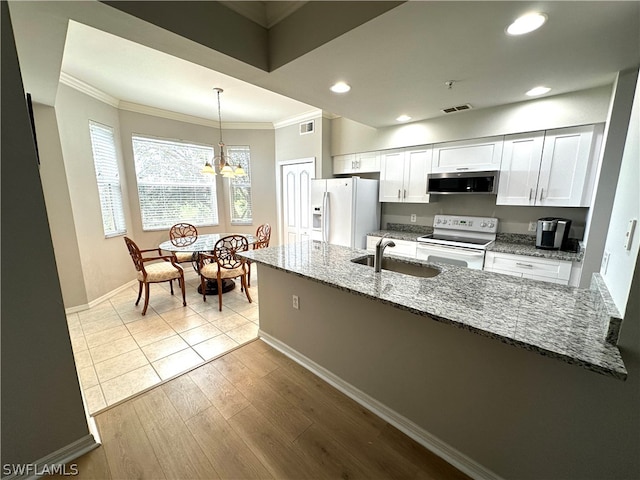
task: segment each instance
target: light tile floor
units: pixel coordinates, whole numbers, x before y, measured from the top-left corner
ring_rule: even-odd
[[[249,291],[254,303],[249,303],[237,279],[235,289],[223,295],[223,310],[218,311],[218,296],[208,296],[205,303],[197,290],[200,279],[190,266],[185,266],[187,306],[183,308],[179,288],[174,282],[174,296],[170,295],[169,283],[151,284],[149,306],[145,316],[141,315],[144,297],[137,308],[134,304],[137,297],[138,284],[88,310],[68,315],[67,320],[80,383],[89,411],[92,415],[129,397],[202,364],[256,338],[258,331],[258,310],[257,265],[252,265],[252,285]]]

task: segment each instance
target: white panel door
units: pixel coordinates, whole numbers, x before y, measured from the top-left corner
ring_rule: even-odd
[[[328,242],[332,244],[346,246],[351,246],[352,242],[353,223],[353,202],[354,194],[353,190],[354,186],[353,179],[349,178],[343,179],[327,179],[328,212],[324,212],[328,222]]]
[[[535,203],[545,132],[541,131],[522,134],[512,135],[505,137],[496,204],[501,205],[534,205]]]
[[[583,191],[585,187],[591,154],[591,149],[594,131],[594,125],[585,126],[547,131],[545,136],[540,173],[538,184],[537,205],[554,206],[586,206],[583,201]]]
[[[303,163],[287,164],[282,165],[282,200],[283,210],[282,214],[284,243],[292,243],[309,240],[311,232],[311,180],[314,175],[314,167],[313,162],[307,162]]]

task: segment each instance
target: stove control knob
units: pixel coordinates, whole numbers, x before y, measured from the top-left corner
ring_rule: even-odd
[[[493,228],[494,227],[494,223],[493,222],[489,222],[488,226],[489,228]]]
[[[483,229],[486,225],[486,224],[483,220],[480,225]]]

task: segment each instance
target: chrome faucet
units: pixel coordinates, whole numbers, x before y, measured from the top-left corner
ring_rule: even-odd
[[[388,234],[385,234],[376,244],[374,260],[374,272],[380,272],[382,268],[382,260],[384,251],[386,247],[395,247],[395,243],[391,240],[386,238]]]

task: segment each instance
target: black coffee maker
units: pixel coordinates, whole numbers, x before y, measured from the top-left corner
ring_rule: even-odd
[[[536,248],[542,249],[557,250],[562,248],[567,245],[568,236],[571,225],[571,220],[567,219],[551,217],[547,217],[538,219],[536,233]]]

